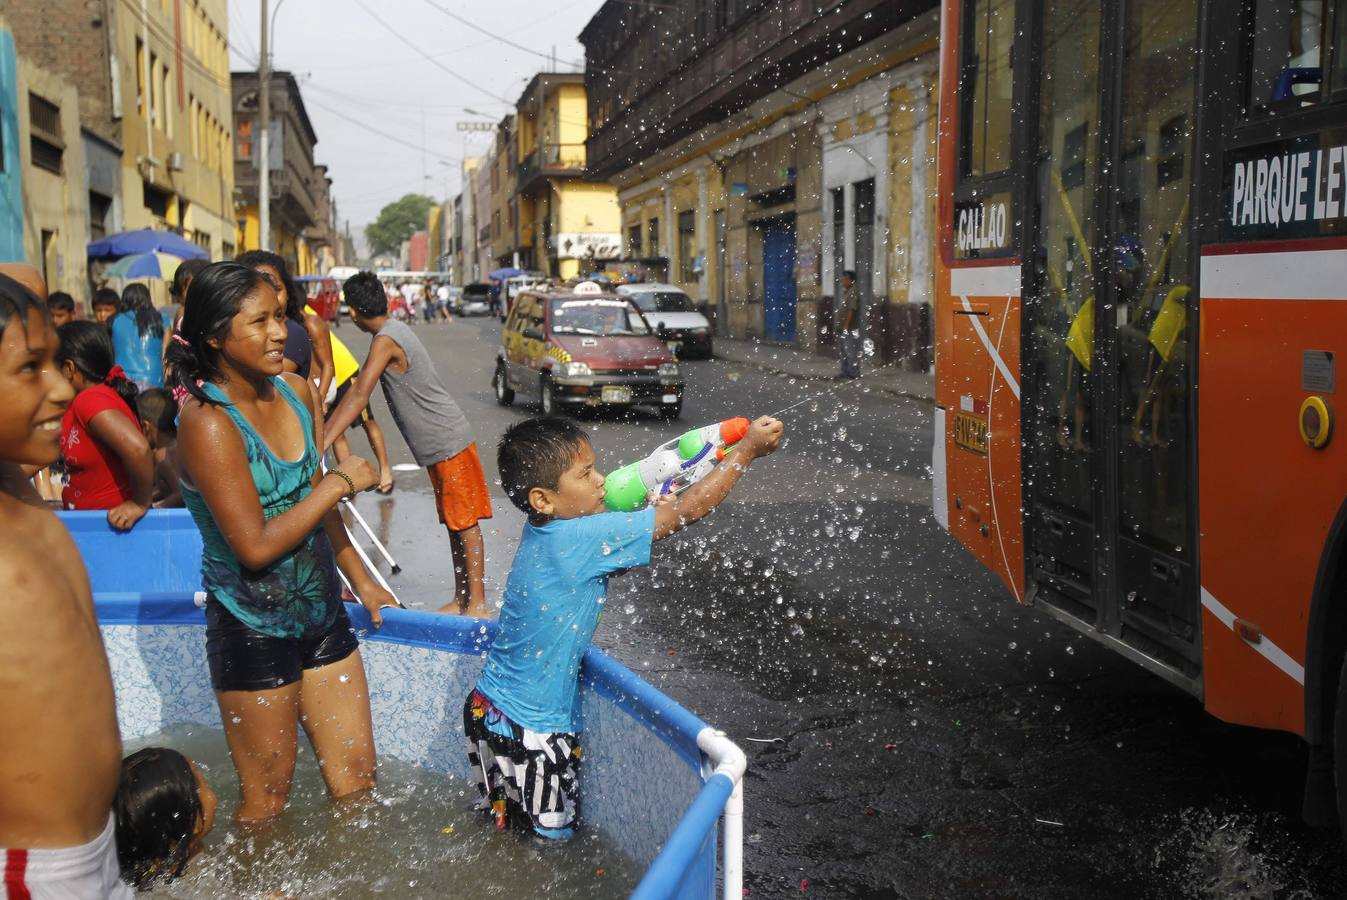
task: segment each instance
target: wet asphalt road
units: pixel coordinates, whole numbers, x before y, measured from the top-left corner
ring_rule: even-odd
[[[930,414],[928,406],[855,386],[791,379],[720,361],[686,363],[689,386],[680,423],[665,423],[651,414],[583,416],[605,472],[689,428],[731,416],[770,413],[822,392],[785,415],[787,439],[777,454],[754,465],[733,496],[708,520],[658,546],[652,569],[614,580],[596,643],[744,746],[750,761],[746,784],[746,884],[751,897],[1347,897],[1347,861],[1334,833],[1307,829],[1298,820],[1304,751],[1294,737],[1228,726],[1206,715],[1195,700],[1032,609],[1024,609],[932,520],[929,504]],[[435,520],[424,473],[401,473],[393,499],[364,495],[358,505],[404,567],[393,584],[408,605],[436,608],[449,596],[447,541]],[[509,423],[537,412],[531,406],[497,407],[488,385],[500,327],[485,318],[419,330],[476,433],[489,480],[494,482],[494,442]],[[496,518],[487,527],[488,599],[496,601],[523,520],[493,485]],[[412,459],[384,412],[394,463]],[[337,333],[362,357],[368,340],[347,325]]]

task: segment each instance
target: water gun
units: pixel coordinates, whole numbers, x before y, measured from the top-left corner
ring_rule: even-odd
[[[735,417],[718,423],[691,430],[659,447],[646,458],[622,467],[609,474],[605,480],[605,504],[611,511],[633,512],[643,505],[652,490],[662,494],[677,494],[708,474],[749,430],[749,420],[744,417]]]

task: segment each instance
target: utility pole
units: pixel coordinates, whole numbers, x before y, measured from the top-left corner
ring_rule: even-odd
[[[270,76],[268,34],[268,0],[260,0],[260,45],[258,79],[259,95],[259,126],[258,145],[259,183],[258,194],[259,220],[259,249],[271,250],[270,211],[270,164],[269,155],[270,105],[269,84]]]

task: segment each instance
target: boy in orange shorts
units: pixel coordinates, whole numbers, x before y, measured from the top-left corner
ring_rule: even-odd
[[[478,521],[492,516],[485,478],[466,418],[438,378],[427,350],[406,323],[390,317],[385,289],[371,272],[362,272],[345,281],[345,295],[352,320],[359,329],[373,336],[369,353],[352,386],[326,419],[325,449],[354,422],[368,404],[376,381],[381,384],[393,418],[418,464],[426,468],[435,493],[439,519],[449,531],[454,564],[455,604],[460,613],[479,617],[488,615],[483,588],[484,544]]]

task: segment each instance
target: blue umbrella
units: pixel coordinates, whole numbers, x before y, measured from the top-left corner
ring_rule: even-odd
[[[491,272],[488,277],[494,280],[502,281],[507,278],[525,274],[525,271],[517,268],[509,267],[505,267]]]
[[[103,277],[128,279],[143,278],[171,279],[182,261],[174,255],[151,252],[122,257],[108,266],[102,273]]]
[[[90,259],[114,259],[130,255],[153,252],[164,252],[183,259],[209,259],[208,251],[172,232],[144,229],[113,234],[87,244],[87,254]]]

